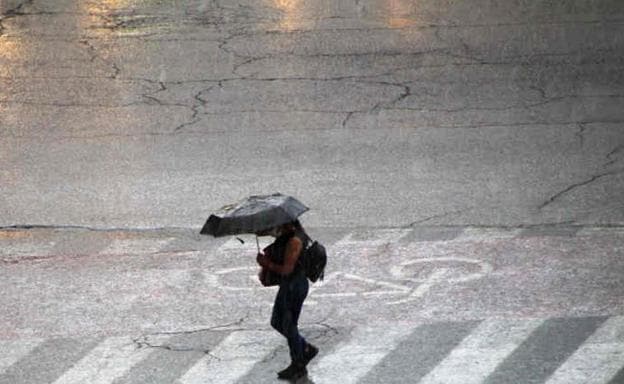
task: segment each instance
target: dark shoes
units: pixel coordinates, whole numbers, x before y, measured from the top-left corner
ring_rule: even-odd
[[[295,381],[307,375],[307,370],[305,366],[300,363],[291,363],[291,365],[282,371],[278,372],[278,378],[284,380]]]
[[[310,344],[306,344],[304,351],[303,361],[298,363],[292,362],[290,366],[283,370],[278,373],[278,378],[284,380],[295,381],[307,375],[307,371],[306,366],[319,352],[318,348]]]
[[[310,361],[317,355],[319,351],[318,348],[311,344],[306,344],[306,346],[304,350],[304,357],[303,362],[304,366],[307,366]]]

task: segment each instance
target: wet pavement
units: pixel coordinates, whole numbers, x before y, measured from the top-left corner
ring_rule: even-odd
[[[124,0],[73,1],[0,1],[0,150],[2,197],[0,225],[74,225],[104,228],[199,227],[210,211],[247,194],[279,191],[296,195],[313,208],[307,222],[316,226],[484,225],[503,226],[550,223],[619,225],[623,223],[622,174],[624,103],[624,7],[620,1],[582,1],[549,3],[481,1],[461,5],[454,2],[396,0],[311,2],[296,0],[238,1],[190,1]]]
[[[624,376],[624,288],[622,284],[624,230],[620,228],[588,227],[560,227],[554,230],[457,227],[380,230],[311,228],[309,232],[326,243],[330,256],[325,280],[312,285],[299,322],[302,333],[322,351],[309,367],[309,383],[403,383],[407,377],[420,384],[479,383],[619,384]],[[245,245],[232,238],[210,239],[189,230],[130,231],[124,230],[98,231],[67,229],[0,230],[0,307],[0,384],[148,383],[245,383],[272,382],[276,371],[289,364],[285,341],[268,326],[275,289],[261,287],[256,278],[255,239],[244,235]]]
[[[313,286],[302,316],[302,330],[323,351],[310,367],[310,383],[403,382],[407,376],[421,383],[571,383],[622,384],[624,377],[622,254],[624,215],[624,3],[618,0],[531,1],[273,0],[0,0],[0,291],[0,384],[157,383],[253,383],[269,381],[288,359],[285,345],[267,325],[274,289],[261,288],[255,280],[255,239],[210,239],[197,234],[211,211],[247,195],[279,191],[294,195],[311,208],[302,221],[313,235],[329,247],[330,259],[326,282]]]
[[[466,321],[489,318],[537,318],[615,316],[624,312],[624,287],[622,283],[624,229],[584,228],[561,234],[514,229],[458,228],[453,236],[438,228],[381,230],[345,229],[338,233],[330,228],[316,228],[310,231],[328,247],[329,262],[324,281],[311,285],[302,321],[309,326],[351,327],[393,324],[404,326],[433,321]],[[255,261],[255,238],[243,235],[244,244],[233,238],[211,239],[188,230],[130,231],[87,231],[39,229],[0,231],[0,272],[3,293],[0,302],[5,310],[0,316],[4,326],[0,338],[65,337],[171,332],[215,328],[261,328],[268,325],[276,288],[263,288],[257,280],[258,267]],[[426,241],[419,236],[424,232],[430,236]],[[268,239],[263,237],[261,246],[268,245]]]

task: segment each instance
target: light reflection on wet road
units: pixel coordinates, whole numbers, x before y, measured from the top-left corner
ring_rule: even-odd
[[[148,0],[64,1],[10,0],[0,2],[0,148],[9,160],[2,175],[13,175],[0,210],[1,224],[76,224],[92,226],[183,226],[237,196],[278,190],[299,196],[316,208],[309,218],[312,225],[400,226],[414,223],[494,226],[548,223],[601,224],[620,225],[623,221],[622,180],[624,73],[624,8],[620,1],[589,2],[543,5],[528,3],[508,4],[491,0],[460,4],[451,1],[353,0],[304,2],[297,0],[178,1]],[[48,201],[69,202],[63,207]]]

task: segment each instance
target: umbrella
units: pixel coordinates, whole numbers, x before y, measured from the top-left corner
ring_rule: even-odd
[[[224,206],[218,211],[210,216],[200,232],[200,234],[211,235],[216,237],[249,233],[258,233],[295,220],[302,214],[309,209],[295,198],[278,193],[269,195],[257,195],[246,198],[236,203]]]

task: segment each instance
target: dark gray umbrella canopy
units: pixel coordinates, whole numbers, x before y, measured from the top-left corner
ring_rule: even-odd
[[[278,193],[270,195],[265,195],[251,196],[236,203],[222,207],[219,211],[209,217],[202,229],[200,233],[217,237],[222,236],[261,232],[286,223],[296,220],[300,215],[309,209],[295,198]]]

